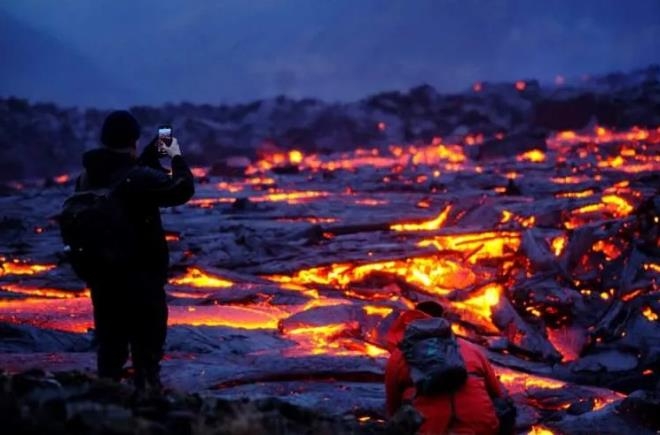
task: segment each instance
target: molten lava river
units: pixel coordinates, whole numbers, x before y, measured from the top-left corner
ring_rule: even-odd
[[[396,315],[424,300],[442,303],[457,335],[482,347],[518,406],[520,432],[554,433],[545,423],[608,410],[634,390],[659,381],[660,316],[657,172],[660,168],[660,130],[633,129],[617,132],[599,127],[583,132],[564,131],[548,138],[545,147],[505,158],[473,161],[469,150],[485,145],[483,135],[468,135],[462,143],[446,144],[439,137],[426,146],[399,146],[332,155],[306,155],[298,151],[275,153],[247,167],[242,176],[218,176],[196,167],[197,196],[187,205],[162,211],[171,253],[171,273],[167,287],[170,325],[164,367],[165,383],[175,388],[227,397],[274,396],[335,414],[352,414],[362,419],[384,419],[383,369],[388,355],[386,333]],[[66,265],[54,216],[73,187],[74,174],[58,177],[47,189],[35,181],[15,185],[13,193],[1,198],[3,213],[0,259],[0,362],[12,372],[35,366],[50,370],[94,370],[93,322],[89,292]]]

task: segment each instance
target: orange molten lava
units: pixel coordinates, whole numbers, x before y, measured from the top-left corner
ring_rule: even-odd
[[[359,341],[351,337],[357,337],[360,330],[360,325],[356,322],[350,322],[346,323],[330,324],[320,326],[307,326],[289,329],[283,331],[284,334],[299,344],[300,347],[288,353],[296,355],[315,355],[331,353],[334,355],[368,355],[374,357],[384,357],[389,354],[387,350],[365,342]]]
[[[275,221],[282,222],[306,222],[315,224],[324,223],[334,223],[339,220],[336,218],[332,218],[314,217],[311,216],[307,217],[301,217],[279,218]]]
[[[651,309],[652,308],[648,306],[643,308],[642,313],[649,321],[653,322],[657,322],[659,318],[658,314],[657,314]]]
[[[527,435],[554,435],[554,432],[542,426],[538,426],[534,425],[536,426],[532,426],[531,430],[529,431]]]
[[[521,225],[521,226],[529,228],[534,226],[536,220],[535,216],[524,217],[516,215],[508,210],[503,210],[501,219],[499,223],[506,223],[514,221]]]
[[[201,178],[206,177],[208,173],[208,168],[200,167],[193,167],[192,166],[191,171],[194,177]]]
[[[389,273],[403,278],[407,281],[420,287],[430,293],[445,294],[452,289],[463,288],[474,284],[476,277],[472,271],[456,262],[445,259],[430,257],[422,257],[403,260],[393,260],[359,265],[347,263],[338,263],[328,266],[316,267],[298,271],[292,276],[269,276],[274,282],[293,283],[303,285],[320,285],[340,287],[344,289],[348,288],[354,283],[361,281],[373,272],[380,272]]]
[[[556,199],[557,198],[583,198],[591,196],[595,194],[595,191],[592,189],[587,189],[587,190],[572,192],[564,192],[555,194]]]
[[[481,259],[490,258],[501,258],[508,252],[516,252],[520,244],[520,235],[515,232],[502,232],[488,231],[482,233],[445,235],[423,240],[417,244],[421,247],[434,246],[439,250],[451,250],[469,253],[469,261],[475,262]]]
[[[249,175],[266,172],[274,168],[286,165],[292,165],[304,170],[317,171],[322,170],[327,171],[346,170],[353,171],[361,167],[368,166],[383,168],[416,164],[435,165],[444,164],[445,169],[452,170],[462,170],[461,164],[467,161],[460,145],[443,144],[439,138],[434,138],[430,145],[424,146],[392,146],[385,152],[378,149],[358,149],[351,153],[343,153],[339,155],[323,156],[315,154],[305,155],[301,151],[294,150],[287,153],[275,153],[270,155],[250,166],[245,173]]]
[[[37,297],[64,299],[83,297],[89,297],[89,291],[79,292],[70,291],[53,288],[41,288],[29,287],[12,284],[0,284],[0,288],[12,293],[14,293]]]
[[[462,302],[454,302],[453,305],[458,308],[467,310],[487,320],[487,325],[489,325],[492,313],[492,308],[498,304],[503,291],[503,289],[501,285],[494,283],[481,288],[474,295]]]
[[[575,360],[580,356],[580,349],[572,343],[564,330],[560,329],[556,329],[546,328],[548,339],[553,346],[562,356],[562,362],[567,362]]]
[[[54,269],[57,265],[49,264],[32,264],[15,259],[11,261],[7,261],[2,257],[0,260],[0,276],[5,275],[32,275],[48,271]]]
[[[562,254],[564,248],[567,240],[565,236],[558,236],[554,238],[553,239],[551,243],[553,253],[558,257]]]
[[[207,273],[200,269],[195,267],[190,267],[183,276],[170,279],[170,284],[177,285],[188,285],[193,287],[208,288],[225,288],[230,287],[234,284],[232,282]]]
[[[67,183],[70,179],[70,175],[68,174],[63,174],[55,177],[54,178],[55,183],[59,184],[63,184]]]
[[[424,231],[435,230],[441,227],[446,221],[449,213],[451,209],[451,206],[447,206],[437,217],[431,220],[419,223],[407,223],[391,225],[390,229],[394,231]]]
[[[546,156],[544,152],[540,150],[535,149],[526,152],[517,156],[516,159],[519,161],[527,161],[531,162],[536,163],[544,162],[546,160]]]
[[[257,196],[252,196],[248,199],[253,202],[286,202],[290,204],[294,204],[303,203],[311,200],[329,196],[330,192],[310,191],[292,191],[286,192],[273,189],[268,194]]]
[[[600,240],[593,244],[592,248],[594,252],[600,252],[604,253],[607,259],[611,260],[615,259],[621,255],[621,250],[614,244],[610,242],[604,240]]]
[[[617,217],[624,217],[630,214],[634,209],[627,201],[619,196],[615,195],[606,195],[601,198],[602,203],[606,205],[616,213]]]
[[[571,211],[571,215],[569,219],[564,222],[564,226],[568,229],[573,229],[591,221],[589,215],[597,214],[603,214],[612,218],[622,218],[628,216],[635,208],[625,199],[618,195],[609,194],[603,196],[600,202],[585,205]]]
[[[530,388],[558,389],[563,387],[567,384],[565,382],[545,377],[533,375],[521,372],[517,372],[512,370],[500,368],[498,371],[500,380],[511,394],[523,392]]]
[[[251,329],[276,329],[280,320],[289,316],[289,312],[280,310],[273,306],[259,307],[229,306],[218,305],[200,306],[189,306],[189,307],[173,305],[169,307],[168,325],[187,325],[198,326],[202,325],[211,326],[224,326],[236,328]]]
[[[29,324],[37,327],[54,329],[72,332],[83,333],[93,326],[92,308],[91,301],[87,296],[67,299],[56,299],[30,298],[22,300],[0,301],[0,320],[17,324]],[[234,328],[253,329],[276,329],[280,320],[288,317],[291,313],[273,306],[253,307],[215,305],[195,306],[187,306],[170,305],[167,325],[190,325],[225,326]]]

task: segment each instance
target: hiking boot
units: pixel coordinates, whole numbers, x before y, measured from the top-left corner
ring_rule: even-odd
[[[162,395],[164,391],[164,388],[160,380],[160,376],[157,374],[151,374],[149,375],[137,375],[135,378],[135,383],[136,393],[141,396],[153,397]]]

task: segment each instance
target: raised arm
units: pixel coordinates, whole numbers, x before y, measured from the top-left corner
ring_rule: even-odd
[[[140,166],[127,181],[126,186],[128,194],[138,201],[142,201],[164,207],[180,205],[188,201],[194,194],[194,177],[179,150],[178,142],[174,139],[171,146],[165,149],[172,158],[171,165],[173,174],[169,175],[165,172],[150,165]],[[145,154],[144,151],[141,160]]]
[[[147,146],[146,146],[137,160],[137,164],[144,167],[144,166],[152,168],[158,170],[162,172],[168,172],[160,163],[157,144],[159,138],[154,137]]]

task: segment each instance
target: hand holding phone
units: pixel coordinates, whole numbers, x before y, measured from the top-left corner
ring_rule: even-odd
[[[157,146],[159,156],[165,156],[169,155],[165,147],[170,147],[173,141],[173,131],[171,125],[162,125],[158,127],[157,142]]]
[[[181,152],[179,144],[177,139],[176,138],[172,138],[170,145],[164,145],[162,146],[163,152],[171,158],[172,158],[178,155],[181,155]]]

